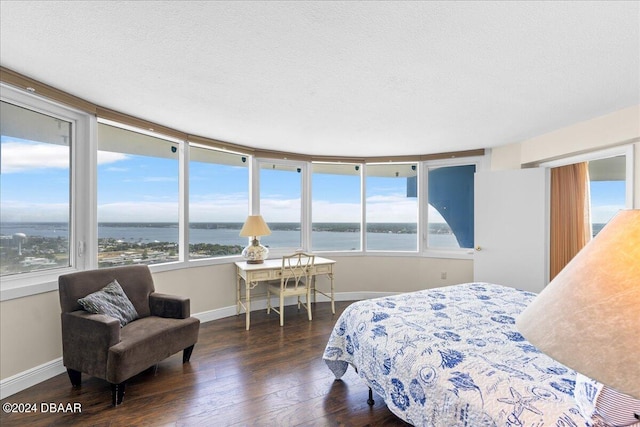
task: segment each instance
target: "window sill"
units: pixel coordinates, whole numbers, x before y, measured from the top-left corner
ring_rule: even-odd
[[[1,282],[0,297],[0,301],[5,301],[58,290],[58,277],[63,274],[71,273],[78,270],[71,268],[59,268],[61,269],[50,270],[41,272],[25,273],[2,278]]]
[[[474,251],[471,247],[467,249],[450,250],[438,249],[428,249],[423,252],[423,256],[431,258],[456,259],[464,259],[473,260],[474,256]]]

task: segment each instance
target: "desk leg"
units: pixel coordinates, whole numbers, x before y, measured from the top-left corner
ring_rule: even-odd
[[[331,304],[332,314],[335,314],[334,292],[334,276],[332,272],[328,274],[330,279],[330,284],[331,300]]]
[[[250,319],[251,305],[250,292],[251,288],[250,283],[249,281],[245,281],[246,288],[245,293],[245,298],[246,320],[246,330],[249,330],[250,326]]]
[[[240,274],[237,274],[236,287],[236,315],[240,315],[241,297],[241,278]]]
[[[317,287],[316,275],[312,275],[310,279],[313,287],[313,304],[315,307],[316,303],[316,297],[317,299],[316,292],[316,285]]]

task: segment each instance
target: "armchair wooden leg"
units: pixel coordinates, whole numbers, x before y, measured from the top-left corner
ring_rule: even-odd
[[[81,384],[81,373],[82,372],[71,369],[67,369],[67,372],[70,379],[70,381],[73,387],[79,387]]]
[[[112,396],[112,402],[113,406],[116,406],[122,403],[124,397],[125,389],[125,382],[123,382],[119,384],[111,384]]]
[[[183,364],[189,362],[190,358],[194,348],[195,344],[188,347],[183,350]]]

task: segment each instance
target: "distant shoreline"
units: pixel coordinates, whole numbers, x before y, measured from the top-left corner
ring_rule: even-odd
[[[417,223],[395,223],[386,222],[382,223],[367,223],[367,233],[386,233],[413,234],[417,233]],[[352,222],[314,222],[312,226],[312,232],[360,232],[361,224]],[[179,228],[179,223],[163,222],[99,222],[97,227],[114,228]],[[0,227],[2,237],[6,239],[12,236],[15,232],[4,234],[4,230],[22,226],[27,227],[59,228],[61,232],[69,227],[66,223],[58,222],[1,222]],[[195,230],[241,230],[243,222],[190,222],[189,228]],[[288,222],[269,222],[269,226],[272,231],[295,231],[300,230],[300,223]],[[429,223],[429,234],[451,234],[451,230],[447,223]],[[605,223],[597,223],[593,225],[593,237],[604,227]]]
[[[100,267],[135,264],[152,264],[177,261],[179,257],[178,223],[121,222],[105,222],[98,224],[97,254]],[[69,266],[69,224],[56,222],[19,223],[15,222],[1,222],[0,227],[0,270],[2,275]],[[201,222],[189,224],[189,259],[239,255],[246,244],[246,238],[238,236],[243,222]],[[367,248],[394,250],[414,250],[417,246],[417,223],[368,223],[367,228]],[[359,247],[361,223],[337,223],[321,222],[313,224],[314,249],[326,250],[352,250]],[[262,240],[266,246],[281,247],[298,247],[300,239],[300,223],[269,223],[273,234]],[[429,238],[446,247],[457,247],[456,239],[447,224],[435,224],[431,223],[428,232]],[[605,224],[594,224],[594,236]]]

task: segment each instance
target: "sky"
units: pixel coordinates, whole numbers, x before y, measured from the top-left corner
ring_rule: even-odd
[[[0,140],[1,175],[0,180],[1,221],[45,222],[68,221],[69,158],[68,147],[44,143],[38,143],[2,136]],[[150,157],[102,151],[98,152],[98,222],[178,222],[178,163],[176,159]],[[190,222],[243,222],[248,212],[248,175],[246,167],[218,165],[196,162],[190,164]],[[314,222],[360,222],[359,178],[355,176],[339,176],[324,174],[315,176],[312,189]],[[268,222],[300,222],[301,190],[297,172],[261,169],[261,213]],[[406,196],[406,183],[404,179],[388,178],[368,178],[367,183],[367,217],[369,222],[415,222],[417,218],[417,200]],[[593,223],[607,222],[624,203],[624,182],[593,182],[591,187]]]

